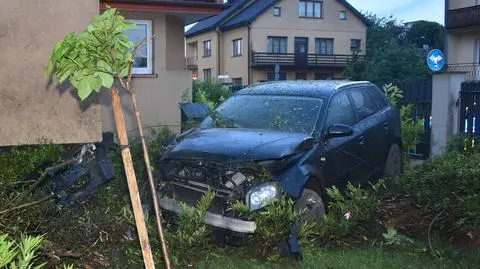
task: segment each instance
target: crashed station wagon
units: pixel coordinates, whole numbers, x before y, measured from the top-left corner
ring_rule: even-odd
[[[182,210],[179,201],[192,206],[209,190],[213,190],[217,195],[205,219],[206,224],[240,233],[254,233],[257,225],[245,217],[239,217],[231,208],[236,201],[243,201],[252,212],[263,208],[268,204],[277,200],[283,195],[287,195],[296,201],[296,208],[306,209],[306,215],[321,223],[325,210],[325,188],[334,185],[341,189],[349,182],[360,184],[383,177],[397,177],[402,170],[400,122],[398,110],[390,103],[382,91],[370,82],[328,81],[282,81],[256,84],[240,91],[223,103],[197,127],[186,132],[174,140],[156,163],[160,176],[160,204],[163,209],[177,213]]]

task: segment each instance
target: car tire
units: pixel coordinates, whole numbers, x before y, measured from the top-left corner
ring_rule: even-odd
[[[400,177],[402,173],[402,154],[400,148],[397,144],[393,144],[390,148],[387,155],[384,168],[383,177],[385,178],[389,178],[394,180],[398,180]]]
[[[308,221],[313,221],[319,225],[322,223],[325,212],[325,208],[322,197],[316,192],[310,189],[304,189],[300,198],[296,201],[295,208],[297,211],[304,210],[306,211],[304,213],[298,221],[296,225],[297,227],[297,231],[299,231],[299,228],[304,226]]]

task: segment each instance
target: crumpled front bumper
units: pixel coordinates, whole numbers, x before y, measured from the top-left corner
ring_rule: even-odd
[[[242,233],[254,233],[257,227],[255,222],[251,221],[246,221],[234,218],[227,217],[209,212],[207,212],[205,216],[205,223],[214,227],[227,229],[231,231]],[[179,202],[175,200],[167,198],[159,198],[160,205],[162,209],[178,214],[182,212],[182,208]]]

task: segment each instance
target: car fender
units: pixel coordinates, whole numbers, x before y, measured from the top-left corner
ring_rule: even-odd
[[[311,166],[300,162],[300,163],[295,165],[283,173],[279,177],[279,182],[282,190],[293,198],[298,199],[301,195],[303,191],[305,185],[311,177],[321,178],[320,173]],[[323,182],[320,182],[320,185],[323,186]]]

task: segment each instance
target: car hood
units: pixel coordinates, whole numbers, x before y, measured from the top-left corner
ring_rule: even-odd
[[[252,161],[279,159],[294,154],[306,151],[313,146],[313,138],[307,134],[269,131],[238,129],[197,129],[181,137],[171,149],[162,157],[165,159],[187,158],[192,159],[202,159],[221,162]]]

